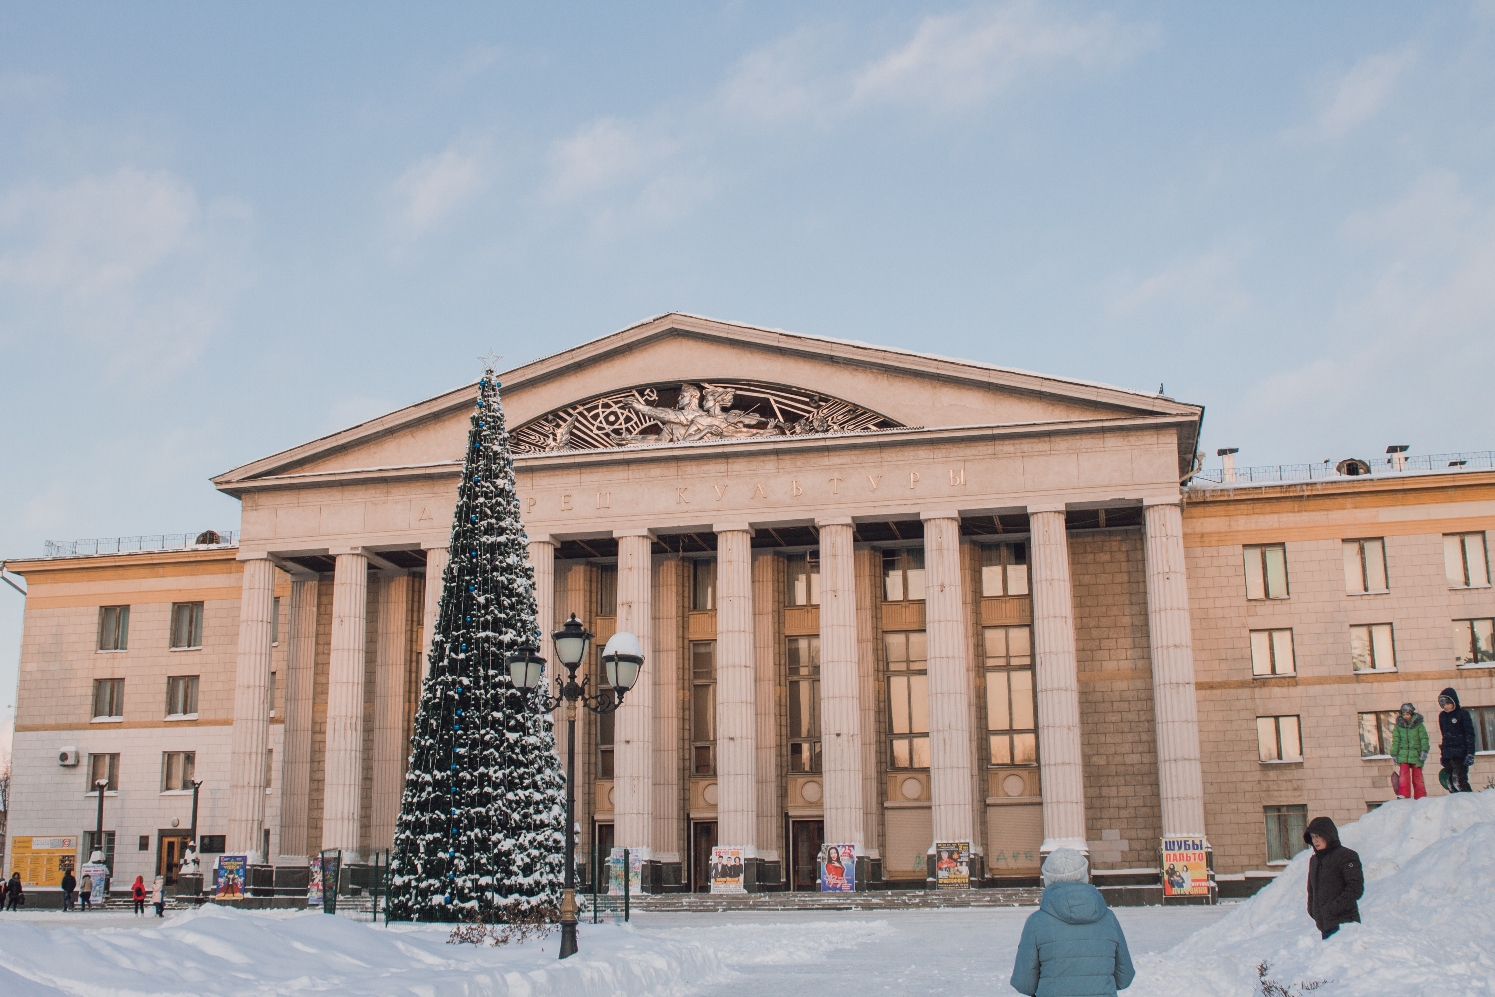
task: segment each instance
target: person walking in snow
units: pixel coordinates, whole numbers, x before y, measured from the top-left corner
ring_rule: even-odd
[[[1442,766],[1448,775],[1448,788],[1450,792],[1472,792],[1467,773],[1474,762],[1476,746],[1475,733],[1470,712],[1461,706],[1456,690],[1451,687],[1443,689],[1438,701],[1440,706],[1439,723],[1441,735],[1440,756]]]
[[[89,911],[91,908],[91,897],[93,889],[93,880],[91,874],[85,871],[85,872],[79,884],[80,906],[80,911]]]
[[[164,878],[158,875],[154,881],[151,892],[150,900],[154,906],[156,918],[164,917]]]
[[[15,911],[24,905],[24,890],[19,872],[14,872],[6,885],[4,897],[6,910]]]
[[[134,913],[138,916],[144,915],[144,906],[146,898],[146,890],[144,885],[142,876],[138,876],[131,888],[131,895],[134,906]]]
[[[1416,712],[1414,703],[1402,703],[1394,728],[1391,749],[1392,760],[1399,765],[1396,793],[1399,799],[1411,798],[1420,800],[1426,796],[1423,769],[1431,746],[1422,715]]]
[[[75,902],[74,895],[77,885],[77,881],[71,869],[65,869],[60,884],[62,892],[63,912],[72,910]]]
[[[1087,858],[1076,850],[1063,848],[1054,850],[1041,866],[1045,885],[1039,909],[1028,917],[1023,928],[1010,983],[1019,993],[1035,997],[1111,997],[1131,984],[1135,974],[1122,928],[1100,892],[1088,883]]]
[[[1310,859],[1307,880],[1307,911],[1321,932],[1321,938],[1326,939],[1338,931],[1342,924],[1361,921],[1357,902],[1364,893],[1364,877],[1358,853],[1340,844],[1337,828],[1330,817],[1322,816],[1312,819],[1303,835],[1305,843],[1311,845],[1314,853]]]

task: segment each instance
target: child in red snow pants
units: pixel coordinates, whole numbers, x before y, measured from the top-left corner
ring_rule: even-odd
[[[1398,795],[1404,798],[1422,799],[1427,795],[1425,790],[1423,769],[1419,766],[1409,763],[1401,763],[1399,773],[1399,782]]]

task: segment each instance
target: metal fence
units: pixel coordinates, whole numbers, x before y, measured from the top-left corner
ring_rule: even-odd
[[[239,540],[240,532],[207,530],[184,533],[89,539],[69,541],[45,541],[44,557],[66,557],[141,551],[185,549],[197,546],[236,546]]]
[[[1326,461],[1321,463],[1273,465],[1235,468],[1231,479],[1226,481],[1224,468],[1214,468],[1199,472],[1189,482],[1195,485],[1243,485],[1342,479],[1357,476],[1341,473],[1336,462]],[[1363,461],[1370,468],[1368,477],[1394,477],[1409,474],[1448,473],[1495,468],[1495,451],[1408,456],[1399,465],[1392,457],[1378,458],[1374,461]]]

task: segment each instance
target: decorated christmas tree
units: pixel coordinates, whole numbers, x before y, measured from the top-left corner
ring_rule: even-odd
[[[430,643],[429,666],[413,731],[410,762],[391,856],[389,906],[391,918],[421,921],[506,921],[558,908],[563,874],[564,782],[555,753],[551,719],[511,685],[504,656],[524,644],[538,647],[533,570],[529,560],[497,381],[490,368],[481,379],[467,444],[437,620]]]

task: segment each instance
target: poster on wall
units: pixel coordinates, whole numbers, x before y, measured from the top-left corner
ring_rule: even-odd
[[[970,885],[969,873],[971,853],[970,842],[940,842],[935,845],[936,869],[936,884],[938,889],[968,889]]]
[[[74,870],[77,860],[78,838],[74,836],[45,837],[41,836],[16,836],[11,839],[11,873],[19,873],[24,887],[59,887],[64,872]]]
[[[1208,896],[1210,892],[1208,865],[1208,847],[1204,838],[1164,838],[1162,849],[1163,884],[1165,897]]]
[[[855,844],[829,844],[822,847],[819,858],[819,892],[855,892]]]
[[[220,899],[243,899],[244,889],[247,860],[247,855],[218,855],[216,866],[216,896]]]
[[[743,848],[739,846],[717,846],[712,849],[710,872],[711,878],[711,894],[745,894],[745,868]]]
[[[308,907],[321,904],[323,900],[323,883],[322,860],[321,855],[310,858],[309,871],[308,892],[307,897]]]
[[[614,847],[611,852],[608,862],[608,895],[613,896],[622,896],[624,891],[624,870],[625,852],[627,852],[628,876],[628,890],[631,895],[641,894],[642,862],[641,855],[630,850]]]

